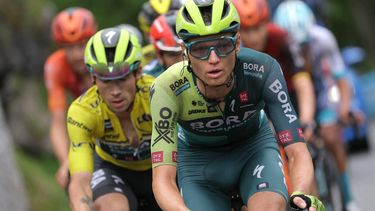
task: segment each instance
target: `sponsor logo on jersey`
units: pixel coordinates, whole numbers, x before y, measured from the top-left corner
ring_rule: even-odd
[[[206,110],[204,109],[192,109],[194,110],[189,110],[188,113],[189,115],[194,114],[202,113],[206,113]]]
[[[173,92],[174,90],[175,95],[177,96],[187,89],[191,87],[190,86],[188,79],[185,77],[182,79],[176,80],[176,81],[169,85],[170,88]]]
[[[283,112],[288,119],[288,122],[291,123],[298,119],[297,118],[297,117],[294,113],[293,115],[293,110],[291,104],[289,103],[288,96],[281,83],[277,78],[268,88],[274,93],[277,94],[277,98],[281,105],[281,107],[283,110]]]
[[[172,160],[173,162],[177,162],[177,152],[176,151],[172,151]]]
[[[139,124],[146,122],[150,122],[152,119],[152,118],[150,114],[143,113],[145,114],[142,114],[139,118],[138,116],[137,120]]]
[[[105,119],[104,122],[105,131],[108,132],[109,131],[113,131],[113,126],[110,120],[111,119]]]
[[[257,185],[257,189],[260,190],[268,188],[269,186],[268,182],[263,182]]]
[[[152,152],[151,155],[152,153],[151,157],[152,163],[159,163],[164,161],[164,153],[163,151],[160,151],[156,152]]]
[[[92,131],[93,130],[84,124],[75,120],[71,117],[68,117],[67,123],[75,126],[85,130],[89,132],[90,134]]]
[[[249,100],[248,96],[248,92],[247,91],[243,91],[239,94],[240,100],[240,102],[243,103],[247,103]]]
[[[77,148],[80,148],[86,146],[91,147],[89,148],[93,149],[95,148],[95,144],[91,142],[87,141],[81,141],[83,142],[79,142],[77,143],[71,142],[71,146],[73,151],[77,150]]]
[[[283,144],[286,144],[292,141],[293,139],[292,134],[290,130],[284,130],[286,131],[282,131],[279,133],[278,134],[279,141]]]
[[[242,117],[234,115],[231,116],[227,116],[225,119],[221,118],[212,119],[208,121],[202,122],[204,121],[198,122],[194,122],[190,123],[191,128],[198,131],[207,132],[216,132],[224,130],[228,130],[234,128],[239,127],[245,123],[256,110],[252,110],[250,111],[246,111]],[[225,124],[226,124],[226,128],[220,128]]]
[[[304,136],[302,128],[297,128],[297,133],[299,138],[304,138]]]
[[[192,103],[193,106],[204,106],[205,105],[202,101],[198,100],[198,101],[193,100]]]
[[[90,106],[95,109],[96,108],[98,107],[100,103],[99,99],[97,99],[94,103],[90,103]]]
[[[252,77],[262,78],[264,73],[264,66],[262,65],[251,63],[243,63],[244,74],[248,76],[254,76]]]
[[[154,140],[154,143],[151,145],[153,146],[162,140],[169,144],[175,142],[169,137],[173,137],[173,134],[171,128],[174,128],[174,125],[171,125],[171,121],[170,123],[173,114],[171,110],[169,108],[165,107],[163,107],[162,109],[161,107],[159,114],[161,119],[157,122],[155,122],[154,129],[155,127],[155,132],[159,134],[158,135]]]

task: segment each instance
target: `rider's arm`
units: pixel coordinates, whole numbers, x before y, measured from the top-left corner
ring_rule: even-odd
[[[67,184],[68,180],[68,158],[69,142],[67,134],[66,123],[66,112],[63,110],[57,110],[55,111],[51,111],[51,116],[50,137],[51,143],[54,153],[58,160],[60,164],[59,170],[56,175],[56,178],[60,186],[65,188]]]
[[[179,192],[176,182],[176,169],[177,137],[177,120],[178,116],[177,101],[175,93],[170,89],[169,84],[163,81],[159,76],[155,81],[150,92],[151,110],[153,125],[151,143],[151,156],[153,168],[153,189],[155,197],[160,207],[164,210],[181,210],[185,211],[188,210]]]
[[[48,105],[50,113],[50,118],[51,122],[50,129],[50,139],[53,151],[60,164],[59,170],[56,175],[56,178],[61,187],[65,187],[68,181],[68,156],[69,142],[66,130],[66,99],[64,87],[61,84],[59,74],[58,76],[59,70],[58,65],[55,64],[55,60],[52,60],[56,57],[50,57],[47,61],[45,65],[44,74],[45,78],[45,82],[48,94]]]
[[[350,122],[349,117],[350,106],[351,106],[352,91],[351,87],[348,81],[345,77],[338,79],[337,83],[340,93],[340,107],[339,114],[341,119],[348,123]]]
[[[284,148],[288,159],[288,164],[290,175],[291,182],[292,186],[292,192],[296,191],[300,191],[309,194],[310,192],[310,188],[313,181],[313,167],[311,157],[309,152],[306,146],[306,144],[301,142],[302,143],[297,143],[291,144]]]
[[[163,210],[170,211],[187,211],[188,209],[183,200],[179,192],[176,182],[176,166],[170,165],[164,165],[153,168],[153,181],[152,185],[154,194],[159,205]]]
[[[71,210],[76,211],[89,211],[93,210],[93,208],[92,193],[90,185],[91,177],[91,173],[86,172],[82,172],[80,173],[76,173],[71,176],[71,180],[69,186],[69,196],[71,208]]]
[[[81,107],[76,101],[69,107],[67,118],[67,126],[69,137],[71,142],[69,150],[69,168],[71,176],[71,181],[69,185],[69,196],[72,209],[82,210],[79,208],[89,208],[88,204],[92,203],[92,193],[90,185],[91,175],[93,171],[93,160],[94,144],[93,139],[96,128],[96,122],[95,113],[90,112],[87,107]]]
[[[265,82],[263,93],[263,98],[265,102],[269,116],[275,128],[277,139],[284,146],[289,163],[289,169],[292,187],[292,192],[297,191],[301,191],[305,193],[309,193],[309,187],[311,186],[313,179],[313,170],[311,157],[304,142],[303,136],[297,116],[296,112],[293,107],[289,98],[286,84],[279,65],[275,60],[272,66],[272,71],[270,71]]]
[[[296,92],[298,105],[299,109],[299,119],[302,124],[305,123],[309,123],[313,121],[314,120],[315,106],[315,97],[313,85],[310,75],[306,72],[302,72],[298,73],[292,77],[292,82]]]

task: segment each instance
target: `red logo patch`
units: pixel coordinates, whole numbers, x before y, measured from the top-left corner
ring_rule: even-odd
[[[158,151],[160,152],[153,152],[151,158],[152,156],[152,163],[156,163],[163,162],[164,160],[163,151]]]
[[[240,101],[241,103],[245,103],[248,102],[249,98],[248,100],[248,95],[247,91],[242,91],[244,92],[241,92],[239,96],[240,96]]]
[[[177,162],[177,152],[176,151],[172,151],[172,160],[173,162]]]
[[[287,130],[283,131],[278,134],[279,141],[283,144],[285,144],[293,140],[292,137],[291,131]]]
[[[297,131],[299,138],[304,138],[304,136],[302,128],[297,128]]]

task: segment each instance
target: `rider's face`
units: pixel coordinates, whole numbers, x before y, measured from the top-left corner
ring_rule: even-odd
[[[69,64],[72,66],[73,70],[80,74],[85,74],[89,72],[86,69],[84,62],[84,52],[86,44],[86,41],[78,43],[66,45],[63,46],[64,51]]]
[[[241,27],[240,31],[242,42],[244,46],[244,47],[251,48],[258,51],[264,51],[266,46],[267,34],[267,23],[268,22],[264,21],[253,27],[245,28]]]
[[[134,100],[136,91],[136,75],[131,73],[125,77],[120,79],[112,80],[104,80],[96,79],[96,84],[98,88],[100,95],[110,109],[115,113],[120,113],[126,111],[131,105]]]
[[[164,67],[166,69],[173,65],[174,64],[181,61],[182,59],[182,51],[174,52],[165,51],[161,51],[157,56],[159,61]]]
[[[234,40],[231,47],[226,41],[220,39],[224,35],[216,35],[193,39],[189,41],[190,43],[197,42],[201,45],[197,47],[196,53],[193,51],[194,47],[190,50],[188,50],[188,57],[191,63],[191,67],[196,75],[209,86],[217,86],[225,84],[230,76],[234,69],[236,58],[236,52],[238,52],[240,48],[240,41],[239,34],[235,35],[239,37]],[[203,52],[207,52],[206,49],[210,49],[207,54],[208,58],[204,59],[195,57]],[[217,55],[221,53],[223,55]]]

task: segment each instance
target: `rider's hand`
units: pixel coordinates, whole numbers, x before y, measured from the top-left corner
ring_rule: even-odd
[[[59,168],[56,173],[55,178],[58,184],[64,189],[66,189],[68,184],[69,179],[69,175],[68,162],[63,162],[59,167]]]
[[[290,205],[292,209],[293,210],[298,211],[302,211],[306,210],[311,211],[324,211],[326,210],[323,204],[317,197],[309,195],[305,195],[305,194],[299,191],[294,191],[296,192],[293,192],[290,198]]]

